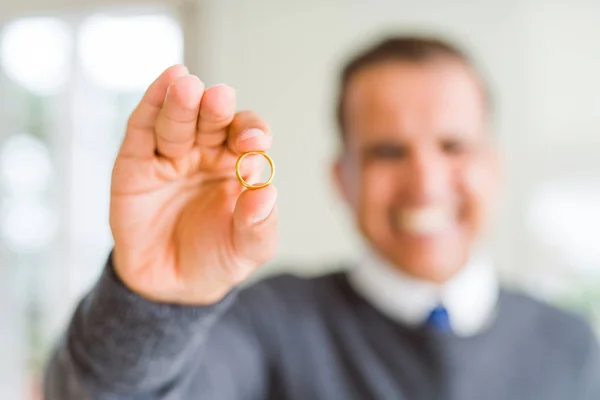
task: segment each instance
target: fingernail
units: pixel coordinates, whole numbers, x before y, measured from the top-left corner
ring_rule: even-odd
[[[257,213],[252,219],[252,223],[255,224],[261,222],[265,220],[269,217],[273,210],[275,205],[275,203],[272,204],[264,208]]]
[[[251,138],[263,135],[266,133],[262,130],[257,128],[252,128],[246,130],[242,132],[239,138],[240,142],[241,141]]]

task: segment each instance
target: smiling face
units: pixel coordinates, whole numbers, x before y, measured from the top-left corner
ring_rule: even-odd
[[[335,176],[342,193],[353,209],[358,226],[374,250],[398,268],[415,277],[435,282],[446,281],[464,266],[485,226],[498,182],[497,156],[491,146],[487,123],[487,112],[481,89],[470,70],[461,62],[449,59],[418,63],[391,61],[369,66],[355,73],[348,83],[344,105],[345,149],[335,167]]]

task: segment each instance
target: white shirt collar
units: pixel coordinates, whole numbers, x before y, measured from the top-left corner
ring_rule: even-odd
[[[388,264],[374,253],[366,253],[362,263],[348,273],[350,282],[355,289],[382,313],[399,322],[412,326],[422,325],[436,306],[443,305],[448,311],[453,332],[459,336],[471,336],[485,329],[494,317],[499,291],[499,283],[491,262],[484,257],[473,257],[460,272],[443,285],[438,285],[411,277]]]

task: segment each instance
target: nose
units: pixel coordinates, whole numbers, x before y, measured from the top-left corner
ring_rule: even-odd
[[[411,152],[409,163],[409,180],[407,189],[410,195],[411,201],[420,204],[424,204],[438,201],[446,195],[450,187],[450,168],[442,154],[434,149],[426,148],[420,148]]]

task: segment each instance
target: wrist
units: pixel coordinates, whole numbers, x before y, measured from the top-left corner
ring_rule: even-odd
[[[208,306],[219,302],[231,292],[235,285],[217,284],[191,284],[187,281],[177,279],[166,274],[155,273],[158,269],[139,259],[138,266],[131,262],[134,257],[125,258],[116,246],[112,251],[109,259],[115,276],[125,288],[148,301],[154,303],[187,306]]]

